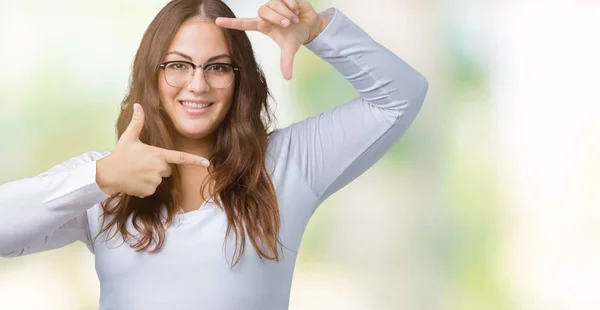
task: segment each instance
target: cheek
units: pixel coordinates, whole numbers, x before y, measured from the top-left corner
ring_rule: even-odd
[[[219,101],[221,101],[221,114],[226,115],[231,109],[233,101],[233,92],[231,91],[224,91],[219,94]]]
[[[228,109],[231,106],[234,94],[234,88],[230,88],[230,89],[222,89],[219,95],[221,101],[225,103],[225,105]]]
[[[165,80],[164,81],[164,76],[161,74],[159,77],[158,84],[159,92],[161,103],[162,105],[167,104],[167,103],[172,101],[179,91],[179,89],[173,87],[167,84]]]
[[[233,98],[233,91],[231,90],[227,90],[223,95],[223,99],[226,103],[227,101],[227,105],[231,105]]]

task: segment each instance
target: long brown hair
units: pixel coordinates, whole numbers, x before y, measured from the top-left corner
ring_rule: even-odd
[[[251,44],[245,32],[226,29],[222,29],[234,63],[240,68],[235,81],[233,101],[227,116],[217,130],[214,154],[210,159],[209,177],[202,184],[198,194],[203,195],[206,186],[210,187],[214,201],[226,214],[228,223],[224,243],[233,231],[236,239],[231,268],[238,263],[244,251],[247,236],[261,259],[279,260],[279,239],[280,217],[274,186],[265,166],[269,130],[274,118],[267,101],[269,93],[264,74],[256,62]],[[158,86],[158,66],[181,24],[190,18],[198,16],[213,22],[218,16],[235,17],[234,13],[220,0],[173,0],[168,3],[153,20],[144,34],[135,58],[128,92],[121,104],[121,111],[116,124],[117,137],[121,137],[132,117],[133,103],[141,103],[145,112],[145,125],[140,135],[140,140],[147,144],[167,149],[176,149],[171,133],[174,129],[168,115],[161,107]],[[164,178],[153,195],[143,198],[122,194],[113,195],[103,203],[103,225],[98,235],[114,230],[111,239],[119,232],[125,240],[136,240],[131,246],[138,251],[156,252],[162,248],[165,240],[165,228],[172,225],[179,208],[181,189],[178,166],[172,165],[173,173],[169,178]],[[138,235],[128,231],[127,224],[129,217]]]

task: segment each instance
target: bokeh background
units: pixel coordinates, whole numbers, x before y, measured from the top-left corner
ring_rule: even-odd
[[[424,107],[413,126],[387,156],[361,177],[326,201],[314,215],[303,240],[293,282],[290,309],[404,309],[509,310],[600,309],[600,59],[600,1],[479,0],[321,0],[310,2],[320,11],[335,5],[379,41],[428,77],[430,88]],[[166,0],[47,1],[43,0],[0,1],[0,183],[35,175],[63,160],[90,150],[111,150],[115,141],[114,124],[127,84],[131,62],[144,30]],[[92,254],[80,243],[52,251],[11,259],[0,259],[0,309],[97,309],[99,293]],[[297,56],[293,81],[284,81],[279,71],[279,48],[265,36],[250,33],[259,61],[265,70],[277,104],[278,123],[280,127],[327,110],[357,95],[349,83],[327,64],[303,48]],[[252,17],[263,1],[250,0],[228,0],[237,16]]]

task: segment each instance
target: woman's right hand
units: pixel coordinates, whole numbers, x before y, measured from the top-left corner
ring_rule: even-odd
[[[208,167],[210,162],[202,157],[188,153],[164,149],[144,144],[138,139],[144,124],[144,112],[142,107],[136,102],[132,119],[129,125],[120,138],[111,154],[97,161],[97,168],[96,181],[102,191],[110,196],[118,193],[122,193],[142,198],[152,195],[161,183],[163,178],[169,177],[172,172],[170,164],[190,164]]]

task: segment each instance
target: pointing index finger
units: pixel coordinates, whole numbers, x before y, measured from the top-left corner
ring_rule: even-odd
[[[209,167],[209,161],[202,157],[188,153],[177,151],[172,150],[160,149],[160,151],[163,155],[166,161],[171,164],[189,164],[202,166]]]
[[[216,24],[221,27],[226,28],[244,31],[249,30],[253,31],[257,31],[258,23],[258,18],[234,18],[218,17],[215,21]]]

